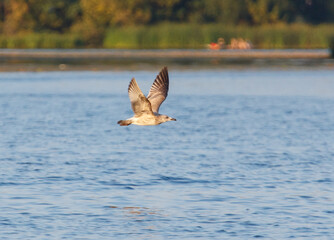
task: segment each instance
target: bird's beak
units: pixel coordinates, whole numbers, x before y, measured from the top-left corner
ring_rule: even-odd
[[[171,118],[170,121],[176,121],[176,119],[175,118]]]

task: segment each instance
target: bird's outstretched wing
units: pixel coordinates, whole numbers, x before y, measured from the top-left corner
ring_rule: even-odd
[[[169,80],[168,71],[167,67],[164,67],[157,76],[154,82],[153,83],[147,98],[151,104],[153,113],[154,112],[158,114],[159,108],[162,103],[166,98],[168,94],[169,84]]]
[[[149,101],[144,95],[140,89],[135,79],[136,78],[132,78],[128,88],[128,92],[131,103],[132,108],[135,116],[137,117],[143,114],[153,114],[150,102]]]

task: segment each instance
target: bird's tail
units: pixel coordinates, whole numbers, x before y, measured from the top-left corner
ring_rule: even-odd
[[[121,120],[117,122],[120,126],[127,126],[131,124],[133,122],[130,120]]]

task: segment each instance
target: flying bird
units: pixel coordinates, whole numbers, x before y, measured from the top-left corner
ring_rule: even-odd
[[[128,119],[118,121],[119,126],[127,126],[131,124],[140,125],[158,125],[165,122],[170,121],[176,121],[176,119],[163,114],[159,114],[159,108],[168,95],[169,83],[168,68],[164,67],[157,76],[151,87],[151,88],[147,97],[143,94],[134,77],[130,82],[128,89],[128,92],[134,114],[134,116]]]

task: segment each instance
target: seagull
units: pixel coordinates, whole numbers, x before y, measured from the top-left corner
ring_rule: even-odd
[[[159,107],[167,97],[169,86],[169,80],[168,71],[167,67],[164,67],[157,76],[151,87],[151,88],[147,97],[143,94],[134,77],[130,82],[128,89],[128,92],[134,114],[134,116],[130,118],[125,120],[121,120],[117,122],[120,126],[127,126],[131,124],[140,125],[158,125],[165,122],[170,121],[176,121],[176,119],[163,114],[159,114]]]

